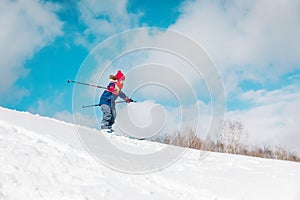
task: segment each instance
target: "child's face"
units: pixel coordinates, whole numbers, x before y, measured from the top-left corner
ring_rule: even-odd
[[[120,82],[119,80],[120,84],[124,85],[122,84],[124,84],[124,80],[120,80]]]

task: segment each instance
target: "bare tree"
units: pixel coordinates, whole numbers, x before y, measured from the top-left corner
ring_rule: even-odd
[[[232,120],[228,120],[224,122],[224,125],[220,135],[220,137],[217,142],[217,146],[218,148],[222,148],[225,153],[230,153],[237,154],[240,152],[241,146],[241,138],[243,133],[244,127],[244,126],[242,123],[242,122],[236,120],[230,121]]]
[[[300,162],[300,157],[297,153],[289,151],[285,148],[278,146],[273,147],[268,145],[260,146],[251,146],[242,144],[242,140],[247,138],[248,135],[244,128],[242,121],[232,120],[225,121],[219,137],[217,140],[213,140],[208,136],[204,140],[197,136],[195,130],[188,128],[184,130],[174,132],[173,134],[164,134],[159,137],[155,137],[150,140],[154,141],[174,145],[178,146],[187,147],[209,151],[218,152],[237,154],[266,158],[285,160],[296,161]]]

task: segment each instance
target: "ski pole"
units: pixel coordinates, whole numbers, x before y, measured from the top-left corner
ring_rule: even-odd
[[[101,105],[99,104],[94,104],[92,105],[83,105],[82,108],[92,107],[99,106]]]
[[[128,101],[123,100],[125,101],[118,101],[115,103],[124,103]],[[130,102],[132,102],[136,103],[137,101],[130,99]]]
[[[100,106],[100,104],[93,104],[91,105],[83,105],[82,108],[86,108],[91,107]],[[117,103],[124,103],[127,101],[116,101],[118,102],[114,102]],[[130,102],[134,102],[134,103],[137,101],[130,99]]]
[[[71,80],[66,81],[69,83],[79,84],[88,86],[104,89],[108,89],[106,87],[102,86],[95,85],[93,84],[85,83],[77,81]]]

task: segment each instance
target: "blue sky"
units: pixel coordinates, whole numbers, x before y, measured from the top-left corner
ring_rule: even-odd
[[[95,46],[113,35],[129,29],[149,26],[175,30],[186,35],[203,46],[215,63],[222,76],[227,99],[227,117],[231,119],[237,119],[244,122],[248,132],[252,133],[252,142],[267,142],[273,137],[273,144],[284,143],[294,147],[300,142],[298,134],[300,117],[299,113],[300,81],[300,41],[298,37],[300,33],[300,3],[292,0],[284,1],[276,0],[271,3],[267,0],[247,1],[232,0],[228,1],[216,0],[211,1],[197,0],[193,1],[185,0],[143,0],[100,1],[92,0],[49,1],[30,0],[25,2],[5,0],[0,2],[0,44],[1,59],[0,102],[1,106],[67,120],[72,113],[72,86],[65,83],[69,79],[74,79],[82,63],[89,53]]]
[[[66,80],[75,78],[78,69],[85,58],[88,54],[93,45],[105,40],[110,34],[105,34],[99,33],[100,37],[94,40],[97,36],[87,35],[84,39],[93,44],[89,47],[79,44],[76,40],[76,35],[80,34],[87,29],[86,25],[80,18],[81,14],[78,7],[79,1],[72,0],[70,1],[54,1],[44,1],[48,3],[55,3],[59,8],[53,11],[54,17],[63,23],[60,27],[62,34],[52,38],[52,41],[35,51],[33,55],[23,58],[23,66],[19,66],[27,71],[26,76],[18,78],[14,84],[21,87],[26,90],[28,94],[22,95],[22,97],[14,99],[9,98],[1,98],[1,105],[7,107],[22,110],[35,110],[39,113],[37,108],[40,101],[48,101],[47,103],[52,103],[53,96],[62,95],[62,99],[55,109],[46,109],[39,114],[53,116],[58,110],[65,109],[71,112],[71,93],[70,86],[66,84]],[[182,1],[166,1],[162,4],[158,1],[133,1],[126,2],[126,10],[130,13],[142,16],[133,24],[127,27],[119,29],[111,33],[114,34],[131,28],[143,26],[150,26],[167,28],[171,24],[175,22],[179,14],[179,7]],[[3,10],[7,7],[12,7],[14,3],[7,3],[7,5],[3,4]],[[27,8],[21,7],[11,12],[21,12]],[[37,1],[39,6],[44,7],[45,3]]]

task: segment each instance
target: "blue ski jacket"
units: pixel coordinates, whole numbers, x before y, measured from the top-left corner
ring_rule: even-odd
[[[111,81],[107,87],[107,88],[102,94],[100,98],[100,102],[99,103],[100,105],[105,104],[111,107],[115,107],[115,102],[118,97],[120,97],[125,100],[127,96],[126,95],[126,94],[121,91],[117,86],[117,84],[113,81]]]

